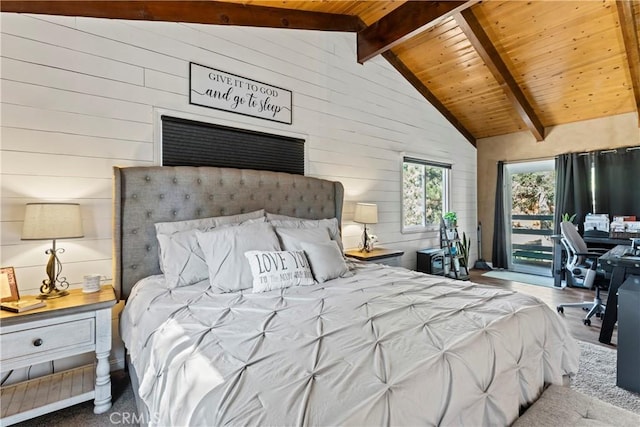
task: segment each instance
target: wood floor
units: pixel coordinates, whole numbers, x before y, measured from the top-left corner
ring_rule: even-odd
[[[534,285],[482,276],[487,271],[477,270],[471,270],[470,275],[470,280],[477,283],[497,286],[531,295],[537,297],[546,303],[555,311],[558,304],[575,302],[592,301],[594,297],[595,291],[579,288],[568,288],[560,289]],[[566,308],[563,315],[565,322],[573,337],[579,340],[615,349],[617,341],[617,326],[614,330],[611,342],[611,345],[603,344],[598,341],[602,320],[593,316],[591,326],[585,326],[582,321],[586,312],[579,308]],[[601,291],[601,299],[606,302],[607,295],[607,291]]]

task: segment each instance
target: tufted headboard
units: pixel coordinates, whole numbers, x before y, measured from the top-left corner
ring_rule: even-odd
[[[114,286],[120,299],[126,299],[137,281],[149,275],[160,274],[158,248],[154,224],[158,222],[174,221],[244,213],[264,208],[268,212],[311,219],[337,218],[340,225],[342,211],[344,190],[341,183],[298,175],[265,171],[211,167],[185,167],[153,166],[149,167],[114,167],[114,236],[113,240]]]

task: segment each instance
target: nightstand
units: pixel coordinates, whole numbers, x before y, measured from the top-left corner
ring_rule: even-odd
[[[94,413],[99,414],[108,411],[111,406],[111,384],[109,358],[111,342],[112,307],[117,303],[112,285],[105,285],[98,292],[84,294],[81,289],[70,290],[67,296],[46,301],[46,307],[18,313],[0,311],[0,356],[3,372],[89,352],[96,352],[97,363],[28,380],[1,388],[2,402],[1,409],[2,425],[9,425],[89,400],[94,399]]]
[[[383,264],[391,266],[400,266],[400,259],[404,252],[397,250],[391,250],[383,248],[375,248],[369,252],[363,252],[358,249],[352,249],[345,251],[345,256],[366,262]]]

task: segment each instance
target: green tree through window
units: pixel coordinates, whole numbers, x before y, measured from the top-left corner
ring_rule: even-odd
[[[522,173],[514,175],[512,184],[513,202],[513,209],[514,213],[523,214],[554,214],[555,180],[555,171],[546,171],[544,172],[538,172]]]

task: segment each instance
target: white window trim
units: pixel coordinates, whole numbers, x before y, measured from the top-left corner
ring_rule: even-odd
[[[411,226],[405,227],[404,222],[404,174],[403,167],[405,158],[412,158],[423,161],[427,163],[437,163],[450,165],[449,171],[443,191],[445,198],[445,205],[444,212],[451,210],[451,190],[452,172],[455,164],[449,159],[439,158],[422,154],[400,152],[399,162],[400,164],[400,172],[401,176],[400,183],[401,227],[401,234],[414,234],[419,233],[439,231],[439,224],[429,224],[425,226]]]

